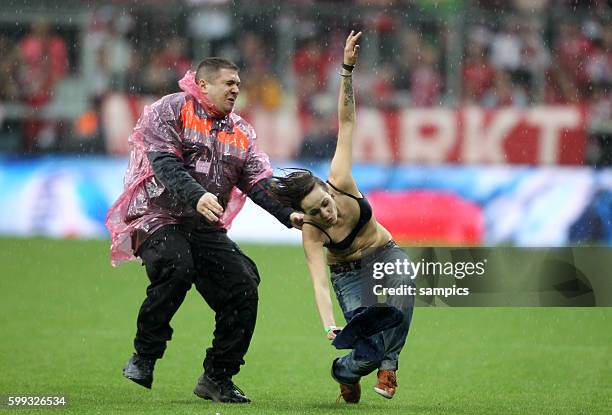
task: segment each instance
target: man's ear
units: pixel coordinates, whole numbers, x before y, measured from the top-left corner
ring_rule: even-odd
[[[205,90],[207,86],[207,82],[202,78],[197,82],[199,87],[203,90]]]

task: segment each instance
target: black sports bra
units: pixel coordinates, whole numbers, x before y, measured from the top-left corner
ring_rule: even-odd
[[[360,198],[336,188],[331,182],[327,181],[328,184],[336,191],[353,199],[358,203],[360,211],[360,216],[355,226],[349,234],[349,235],[339,242],[334,242],[328,233],[319,225],[313,222],[305,221],[304,223],[314,226],[323,232],[328,237],[329,241],[323,245],[331,251],[340,252],[349,248],[352,244],[359,233],[372,217],[372,208],[364,196]]]

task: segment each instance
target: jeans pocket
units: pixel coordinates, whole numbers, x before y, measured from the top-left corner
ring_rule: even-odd
[[[361,284],[359,271],[351,271],[333,275],[332,282],[338,301],[344,313],[345,313],[361,306]]]

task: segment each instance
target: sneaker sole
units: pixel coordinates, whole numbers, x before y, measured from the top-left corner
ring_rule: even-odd
[[[203,392],[199,392],[197,388],[192,392],[198,397],[207,400],[213,400],[207,393]]]
[[[131,377],[123,373],[123,375],[125,378],[130,380],[135,383],[148,389],[152,389],[152,383],[149,383],[148,381]]]
[[[207,400],[210,400],[215,401],[211,395],[206,389],[204,386],[198,383],[194,389],[194,394],[200,398]]]
[[[199,385],[193,390],[194,394],[198,397],[206,400],[210,400],[214,402],[221,403],[243,404],[249,403],[251,402],[250,400],[242,402],[234,401],[224,401],[217,398],[217,399],[213,398],[204,388]]]
[[[390,394],[390,393],[382,389],[375,387],[374,386],[374,391],[381,396],[387,399],[389,399],[393,398],[394,394]]]

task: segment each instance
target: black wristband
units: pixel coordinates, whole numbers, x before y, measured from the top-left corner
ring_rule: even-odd
[[[354,70],[355,66],[356,65],[349,65],[342,63],[342,68],[348,71],[348,72],[352,72]]]

